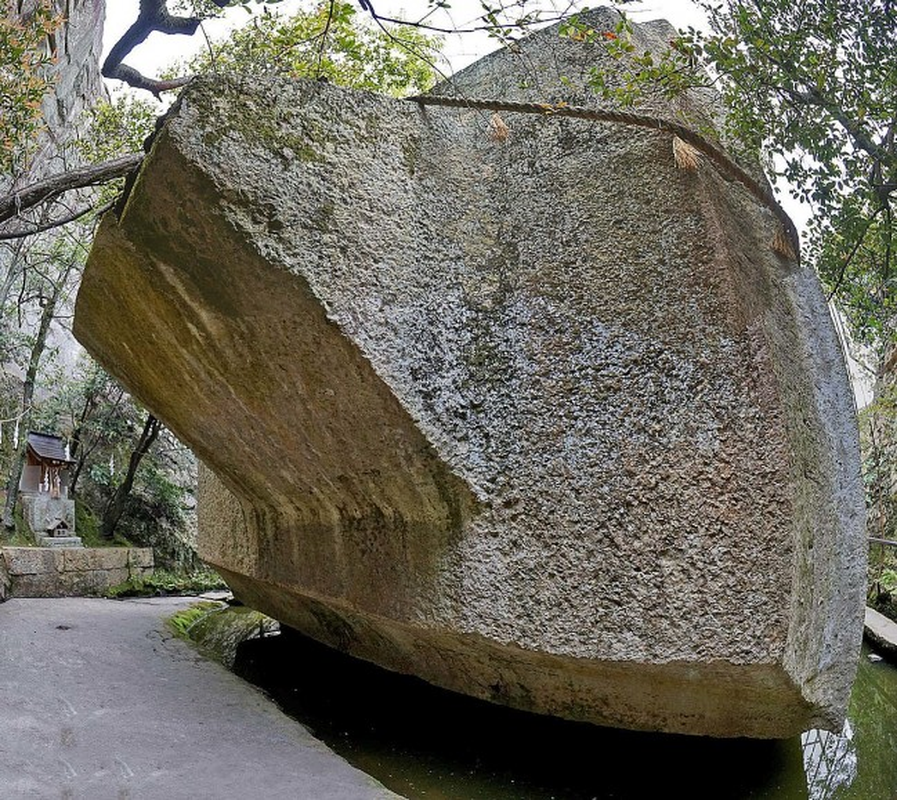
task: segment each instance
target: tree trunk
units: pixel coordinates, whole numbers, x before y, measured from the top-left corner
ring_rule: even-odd
[[[148,414],[144,427],[137,444],[131,454],[127,473],[124,480],[116,489],[103,511],[101,527],[101,533],[104,538],[111,540],[125,508],[125,504],[132,489],[135,476],[142,460],[157,437],[161,427],[160,423],[152,414]]]
[[[85,425],[92,413],[96,403],[93,395],[87,395],[77,424],[70,438],[70,457],[75,459],[75,467],[70,471],[69,496],[74,499],[77,495],[77,486],[78,480],[88,457],[93,448],[87,448],[83,446],[82,437]]]
[[[24,242],[20,240],[13,246],[6,273],[2,285],[0,285],[0,309],[5,306],[14,282],[19,273],[18,270]]]
[[[3,515],[3,525],[9,531],[15,528],[14,512],[18,496],[18,490],[27,450],[27,436],[31,421],[31,408],[39,363],[45,349],[47,339],[57,303],[71,271],[73,263],[69,263],[59,280],[53,286],[52,294],[47,300],[42,311],[37,334],[31,350],[27,372],[23,386],[22,403],[22,411],[20,419],[20,437],[7,480],[7,492]]]

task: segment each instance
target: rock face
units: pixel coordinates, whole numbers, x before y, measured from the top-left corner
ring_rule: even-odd
[[[74,144],[86,131],[89,121],[88,109],[107,96],[100,70],[105,9],[105,0],[53,0],[52,9],[65,20],[47,40],[48,51],[53,53],[55,61],[52,71],[52,90],[44,97],[41,107],[43,129],[30,156],[27,169],[16,175],[0,174],[0,195],[82,164],[82,157]],[[61,236],[69,244],[69,232],[52,231],[29,238],[22,251],[9,247],[0,247],[0,306],[15,296],[14,287],[21,278],[23,260],[27,263],[28,251],[52,252],[55,240]],[[48,338],[51,348],[57,352],[57,362],[64,368],[72,369],[81,350],[74,341],[67,326],[53,323]],[[5,361],[2,365],[2,391],[10,396],[20,397],[25,368]],[[1,15],[14,25],[29,21],[40,2],[36,0],[21,0],[16,3],[6,3]],[[28,312],[22,305],[16,314],[9,314],[3,325],[12,327],[24,312],[25,328],[34,337],[38,326],[39,310]],[[87,206],[94,194],[92,190],[69,195],[69,201]],[[5,408],[1,417],[15,417],[22,409]],[[10,448],[11,436],[7,441],[2,447]]]
[[[505,115],[509,138],[489,136],[489,113],[430,108],[313,82],[269,82],[217,78],[191,84],[157,140],[119,218],[107,216],[94,246],[78,300],[75,331],[82,343],[196,451],[209,468],[200,481],[200,550],[247,603],[339,649],[452,689],[536,712],[618,726],[723,736],[782,737],[812,726],[838,726],[843,717],[860,642],[864,572],[863,508],[852,397],[826,306],[813,274],[770,250],[775,220],[751,196],[703,162],[695,172],[676,169],[669,133],[536,115]],[[512,52],[487,57],[438,91],[504,99],[583,100],[580,84],[597,52],[545,30]],[[639,46],[668,35],[664,22],[635,31]],[[689,102],[710,117],[716,112],[698,96]],[[590,19],[593,26],[614,24],[609,12]]]
[[[97,101],[107,96],[100,70],[105,9],[105,0],[52,0],[53,12],[62,16],[64,20],[57,30],[48,38],[47,47],[54,55],[55,63],[52,69],[53,89],[44,99],[41,109],[45,130],[31,159],[29,171],[19,177],[18,185],[26,185],[48,175],[62,171],[66,163],[70,165],[80,160],[77,152],[65,152],[67,148],[86,128],[86,113]],[[20,0],[15,6],[8,4],[5,13],[13,24],[29,20],[40,3],[35,0]],[[3,174],[0,179],[5,191],[10,177]]]

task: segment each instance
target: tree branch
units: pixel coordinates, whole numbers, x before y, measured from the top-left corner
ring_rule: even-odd
[[[167,9],[167,0],[140,0],[139,13],[137,19],[113,47],[102,67],[102,73],[104,77],[121,80],[134,88],[148,90],[159,99],[161,92],[178,88],[187,82],[188,78],[182,78],[171,81],[161,81],[144,76],[139,71],[122,63],[127,56],[153,32],[158,32],[169,35],[193,35],[203,20],[198,17],[184,17],[172,15]],[[213,4],[221,8],[229,5],[229,0],[212,0]]]
[[[104,183],[126,175],[138,167],[144,158],[144,154],[129,154],[100,164],[68,171],[45,179],[0,197],[0,224],[15,217],[25,210],[35,207],[68,191]]]
[[[373,19],[379,22],[420,29],[428,32],[452,35],[457,34],[468,34],[480,32],[502,32],[514,29],[525,31],[537,24],[540,25],[560,21],[566,18],[564,14],[542,18],[536,21],[526,22],[509,22],[503,25],[486,23],[460,28],[450,28],[442,26],[434,25],[419,21],[413,21],[379,14],[360,0],[358,1],[364,10],[368,11]]]
[[[837,103],[830,100],[824,96],[815,88],[810,88],[807,92],[797,95],[809,104],[821,108],[831,115],[844,129],[850,136],[859,148],[878,161],[888,166],[890,170],[897,171],[897,155],[875,143],[858,122],[849,117]]]
[[[130,456],[128,470],[124,480],[115,490],[104,509],[101,527],[101,532],[104,538],[112,540],[115,530],[125,510],[125,503],[132,490],[137,471],[142,460],[158,436],[161,429],[161,424],[158,419],[149,413],[137,443]]]
[[[24,238],[56,228],[66,225],[83,217],[94,210],[98,215],[104,213],[109,210],[115,205],[115,201],[110,201],[98,207],[93,205],[88,206],[72,212],[65,216],[42,223],[37,224],[33,227],[27,230],[20,230],[9,232],[0,232],[0,241],[4,241]]]
[[[848,267],[864,242],[870,227],[878,215],[884,208],[879,206],[870,217],[866,220],[862,231],[857,238],[851,250],[842,263],[838,276],[831,290],[825,299],[827,303],[831,301],[839,291]]]

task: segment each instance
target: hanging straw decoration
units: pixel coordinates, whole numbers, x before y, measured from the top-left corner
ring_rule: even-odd
[[[499,114],[496,112],[491,115],[489,126],[489,136],[492,141],[499,142],[505,142],[510,136],[510,129],[503,120]]]
[[[771,247],[774,252],[790,260],[797,260],[797,256],[790,240],[781,224],[777,224]]]
[[[434,106],[489,110],[494,112],[490,121],[489,134],[494,141],[506,141],[511,131],[498,114],[502,112],[559,116],[620,124],[665,131],[674,135],[672,144],[675,163],[681,169],[696,170],[699,156],[714,166],[724,178],[738,182],[757,200],[777,217],[780,227],[771,245],[776,254],[800,262],[800,244],[796,229],[765,180],[758,180],[743,168],[715,143],[676,121],[614,109],[571,106],[565,103],[550,104],[431,95],[420,95],[405,99],[423,106]]]
[[[675,163],[678,168],[691,171],[697,169],[699,153],[698,150],[674,134],[672,141],[672,146]]]

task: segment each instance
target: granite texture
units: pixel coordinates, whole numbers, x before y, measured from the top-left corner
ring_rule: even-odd
[[[210,466],[201,479],[199,548],[247,603],[337,648],[446,687],[533,711],[613,725],[719,736],[779,737],[843,721],[861,637],[865,554],[855,412],[839,346],[815,276],[771,250],[776,222],[749,194],[702,162],[695,172],[676,168],[669,133],[527,114],[503,117],[511,136],[497,142],[483,112],[429,108],[319,83],[208,78],[190,85],[159,136],[119,218],[107,216],[95,241],[78,300],[75,333],[86,347]],[[527,100],[583,99],[582,79],[599,52],[546,31],[473,66],[437,91]],[[694,95],[666,114],[719,115],[707,97]],[[636,32],[650,45],[668,30],[657,22]],[[598,12],[592,24],[612,26],[611,12]]]

